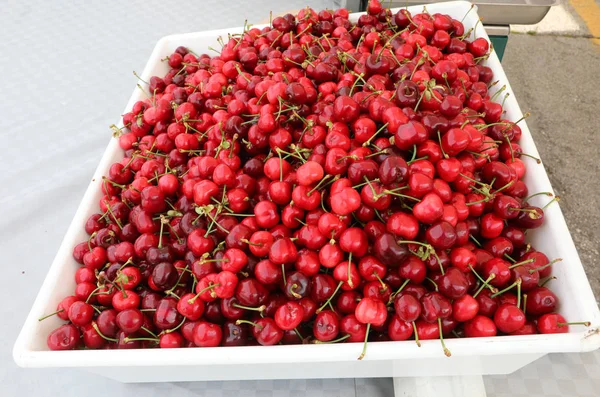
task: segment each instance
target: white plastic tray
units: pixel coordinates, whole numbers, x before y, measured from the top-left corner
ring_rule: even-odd
[[[96,211],[101,194],[100,183],[112,163],[121,158],[122,152],[116,139],[112,138],[79,207],[13,349],[14,360],[22,367],[77,367],[125,382],[154,382],[206,380],[321,378],[455,376],[510,373],[548,353],[592,351],[600,347],[600,313],[560,208],[555,203],[545,211],[546,221],[543,226],[529,234],[530,241],[551,258],[564,258],[563,263],[554,266],[553,274],[559,278],[552,285],[561,302],[560,312],[570,321],[591,321],[591,328],[572,327],[569,334],[519,336],[449,340],[447,344],[452,353],[452,358],[445,357],[438,341],[423,341],[420,348],[412,341],[369,343],[368,352],[363,362],[356,359],[362,348],[361,344],[347,344],[181,349],[49,351],[45,340],[49,332],[61,323],[56,317],[38,323],[38,317],[53,311],[63,297],[71,294],[74,288],[73,274],[78,266],[71,256],[73,245],[87,238],[83,226],[86,219]],[[208,52],[208,46],[216,46],[218,37],[241,32],[242,28],[167,36],[158,42],[142,74],[144,81],[153,75],[164,75],[168,70],[160,60],[180,45],[188,46],[198,52]],[[518,120],[522,114],[495,52],[486,62],[500,82],[496,87],[506,84],[509,97],[504,105],[509,120]],[[543,166],[524,158],[528,168],[525,180],[531,192],[553,191]],[[448,14],[460,20],[471,7],[471,3],[460,1],[428,5],[428,11]],[[524,151],[539,157],[525,121],[519,124],[523,133],[520,143]],[[463,21],[467,30],[477,24],[478,16],[473,9]],[[127,112],[143,94],[136,87],[126,107]],[[488,37],[479,23],[474,31],[477,37]],[[420,12],[422,6],[409,7],[410,12]],[[353,14],[351,18],[356,21],[361,14]]]

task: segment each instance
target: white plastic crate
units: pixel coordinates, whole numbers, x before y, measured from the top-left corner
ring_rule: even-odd
[[[446,341],[453,357],[445,357],[438,340],[424,341],[419,349],[413,341],[369,343],[367,355],[363,361],[357,361],[362,344],[341,344],[178,349],[49,351],[46,345],[46,336],[62,322],[57,317],[38,322],[39,317],[54,310],[62,298],[71,294],[75,286],[73,276],[77,266],[71,255],[73,245],[87,238],[83,226],[87,218],[96,211],[101,194],[100,183],[112,163],[120,159],[122,152],[116,139],[111,140],[72,222],[14,347],[13,356],[18,365],[25,367],[77,367],[125,382],[159,382],[210,380],[375,377],[415,377],[454,376],[510,373],[550,352],[578,352],[594,350],[600,346],[600,314],[559,205],[553,204],[545,212],[546,221],[543,226],[529,232],[529,240],[551,258],[564,258],[563,262],[554,266],[553,273],[557,278],[551,286],[561,301],[560,311],[569,321],[591,321],[591,328],[573,326],[568,334],[455,339]],[[209,46],[215,47],[219,36],[226,38],[228,33],[240,33],[242,28],[167,36],[158,42],[142,74],[144,81],[155,75],[164,75],[168,69],[160,60],[182,45],[192,48],[196,53],[207,52]],[[511,120],[520,119],[522,114],[495,52],[485,63],[493,70],[495,79],[500,80],[494,90],[505,84],[510,95],[505,103],[506,117]],[[528,158],[523,158],[528,167],[525,181],[531,191],[553,191],[543,166]],[[428,12],[449,14],[460,21],[471,7],[469,2],[458,1],[427,5]],[[523,132],[520,144],[525,152],[540,157],[524,120],[519,124]],[[475,10],[471,10],[463,22],[466,29],[474,27],[479,19]],[[127,105],[125,112],[144,96],[136,87]],[[477,24],[474,35],[488,38],[481,24]],[[414,13],[421,11],[422,6],[408,7]],[[540,197],[531,200],[537,204],[543,204]],[[352,14],[351,19],[355,22],[361,14]]]

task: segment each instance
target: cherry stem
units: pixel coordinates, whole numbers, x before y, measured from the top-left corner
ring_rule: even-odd
[[[541,164],[541,159],[538,158],[532,155],[525,153],[521,152],[520,155],[523,156],[528,157],[536,161],[537,164]]]
[[[428,277],[425,278],[425,279],[433,284],[436,291],[437,293],[438,289],[438,286],[436,282],[432,279]]]
[[[350,96],[352,96],[354,89],[356,86],[359,80],[358,77],[354,82],[350,90],[349,95]],[[355,75],[356,77],[359,75]]]
[[[488,185],[482,182],[476,180],[462,173],[459,173],[459,175],[466,179],[479,185],[483,187],[488,187]]]
[[[514,125],[518,124],[521,121],[529,117],[530,115],[531,117],[531,113],[530,112],[526,112],[523,116],[516,121],[510,124]]]
[[[553,197],[554,195],[550,192],[539,192],[534,194],[533,194],[523,199],[523,202],[527,202],[530,199],[536,196],[543,195],[545,195],[549,197]]]
[[[370,188],[372,192],[374,199],[375,197],[377,201],[379,197],[370,181],[368,179],[366,175],[365,174],[364,179],[365,181]]]
[[[541,208],[542,212],[544,210],[550,205],[554,202],[556,202],[560,201],[560,197],[559,196],[555,196],[553,199]]]
[[[521,282],[521,278],[518,278],[515,282],[504,289],[499,291],[492,295],[490,296],[493,298],[494,298],[510,290],[516,286],[520,285],[522,281]]]
[[[95,294],[98,290],[104,287],[105,286],[102,286],[95,288],[88,296],[86,300],[85,299],[85,303],[88,303],[89,301]]]
[[[383,191],[383,193],[392,195],[412,200],[419,202],[421,202],[421,200],[417,198],[410,196],[397,193],[387,189]]]
[[[474,4],[472,4],[470,8],[465,14],[461,20],[461,24],[467,16],[474,8]]]
[[[517,285],[517,308],[520,308],[521,298],[521,282],[519,282]],[[521,281],[521,279],[520,277],[517,281]]]
[[[381,132],[387,127],[389,123],[386,123],[381,127],[365,142],[364,142],[362,146],[365,147],[369,146],[372,140]]]
[[[388,148],[385,148],[376,152],[371,153],[363,157],[368,158],[369,158],[377,156],[381,154],[389,154]],[[348,156],[355,158],[357,156]],[[380,147],[374,146],[378,148]]]
[[[317,344],[329,344],[341,342],[347,339],[352,335],[349,334],[347,334],[337,339],[329,341],[325,341],[315,340],[314,343]]]
[[[421,347],[421,343],[420,343],[417,329],[416,324],[414,321],[412,323],[415,337],[415,341],[418,347]]]
[[[343,285],[344,281],[340,281],[332,294],[323,305],[319,308],[318,308],[316,312],[317,314],[321,312],[331,301],[337,293],[341,287]]]
[[[529,273],[532,274],[536,271],[539,271],[544,269],[552,265],[557,262],[562,261],[562,258],[558,258],[553,260],[547,264],[540,267],[539,267],[529,270]]]
[[[253,311],[261,312],[262,313],[266,308],[265,304],[258,307],[250,307],[233,303],[232,306],[234,306],[234,307],[246,310]]]
[[[369,182],[379,182],[379,178],[375,178],[373,181],[369,181],[366,179],[367,177],[365,176],[365,180],[367,180],[367,182],[365,182],[355,185],[352,186],[352,188],[357,188],[361,187],[365,185]]]
[[[167,219],[162,216],[161,214],[160,223],[159,238],[158,247],[159,249],[162,248],[162,241],[164,225],[165,222],[162,220]]]
[[[155,338],[159,338],[158,337],[155,333],[143,326],[142,325],[141,329],[149,334]]]
[[[506,85],[504,85],[499,89],[498,89],[496,93],[490,98],[490,101],[494,101],[494,99],[498,96],[507,88]]]
[[[350,252],[349,255],[348,263],[347,274],[348,279],[347,281],[348,285],[352,288],[354,287],[353,282],[351,278],[351,272],[352,256],[352,252]]]
[[[439,129],[438,128],[437,133],[440,149],[444,158],[449,158],[449,157],[445,152],[443,148],[442,142],[441,139],[441,133]],[[461,172],[461,176],[465,177],[467,176],[464,176]]]
[[[141,78],[134,70],[133,72],[134,76],[139,80],[148,85],[149,85],[149,83]]]
[[[371,323],[368,323],[365,335],[365,338],[362,351],[360,357],[359,355],[358,360],[362,360],[364,357],[366,353],[367,347],[368,338],[371,325]]]
[[[527,294],[523,294],[523,310],[522,308],[524,315],[526,315],[527,303]]]
[[[388,287],[380,277],[377,273],[374,272],[373,275],[380,283],[382,287],[382,291],[388,290],[387,289]]]
[[[416,112],[421,102],[424,97],[427,90],[424,90],[422,94],[421,94],[417,103],[414,109],[415,113]],[[416,66],[411,75],[410,79],[412,79],[412,75],[415,73],[416,69]],[[418,66],[420,62],[418,62],[417,64]],[[419,59],[422,60],[423,58]],[[446,156],[445,156],[446,158],[448,157]]]
[[[105,336],[99,329],[96,323],[94,322],[92,322],[92,326],[94,330],[98,333],[99,336],[108,341],[118,343],[118,340],[116,339]]]
[[[50,314],[44,316],[38,319],[38,321],[42,321],[48,318],[65,311],[64,309],[60,309]]]
[[[203,293],[209,290],[211,290],[220,285],[218,284],[213,284],[211,285],[210,285],[198,292],[194,297],[189,299],[188,302],[188,304],[193,304],[196,299]]]
[[[398,290],[393,293],[390,297],[390,300],[388,304],[390,304],[394,299],[405,287],[410,281],[410,279],[406,279],[403,283],[398,289]]]
[[[159,342],[159,338],[150,338],[146,337],[132,338],[126,337],[122,340],[126,343],[133,341],[146,341]]]
[[[314,188],[310,190],[307,194],[307,196],[309,196],[315,191],[327,180],[333,176],[330,174],[328,174],[320,180]]]
[[[280,183],[283,179],[283,160],[281,156],[281,152],[279,151],[277,151],[278,157],[279,155],[280,165]]]
[[[509,269],[512,269],[520,266],[525,264],[534,262],[536,260],[533,258],[529,259],[524,261],[518,262],[510,266],[509,265]]]
[[[408,244],[414,244],[422,246],[426,248],[427,250],[427,258],[432,254],[434,255],[440,267],[440,271],[443,276],[445,274],[444,269],[442,265],[442,263],[433,246],[429,244],[424,243],[412,240],[401,240],[396,242],[399,244],[401,243]]]
[[[493,291],[494,289],[495,288],[488,283],[495,278],[495,274],[493,273],[485,280],[483,280],[475,271],[475,274],[482,282],[483,283],[473,296],[475,299],[483,289],[487,287],[488,288]]]
[[[281,265],[282,269],[282,277],[284,285],[287,283],[286,279],[285,264],[283,264]]]
[[[411,158],[409,162],[406,162],[409,164],[415,161],[416,160],[417,152],[417,144],[413,145],[413,152]]]
[[[540,287],[544,287],[546,284],[552,280],[556,280],[558,278],[554,276],[550,276],[541,281],[539,285]]]
[[[299,287],[298,284],[294,283],[290,288],[290,292],[293,297],[297,299],[301,299],[302,297],[302,296],[293,290],[297,289]]]
[[[482,244],[472,235],[468,236],[480,247],[482,247]]]
[[[443,348],[444,354],[448,357],[452,356],[450,350],[446,347],[443,336],[443,331],[441,318],[438,318],[438,325],[440,340]]]
[[[251,325],[260,329],[261,329],[264,327],[260,325],[251,321],[247,320],[240,319],[236,321],[236,325],[247,324]]]
[[[572,325],[584,325],[582,326],[588,327],[592,324],[591,323],[587,321],[583,322],[573,322],[561,323],[557,323],[557,326],[562,327]]]

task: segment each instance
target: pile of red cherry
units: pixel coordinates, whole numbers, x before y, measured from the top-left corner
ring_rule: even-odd
[[[75,272],[76,290],[58,304],[56,315],[69,322],[53,331],[47,339],[49,349],[160,348],[358,342],[373,341],[450,338],[568,332],[568,324],[556,310],[558,299],[545,285],[550,279],[552,261],[525,242],[527,230],[542,225],[544,210],[529,203],[528,190],[522,180],[526,170],[518,142],[522,133],[517,123],[503,119],[503,108],[488,91],[494,80],[491,69],[480,64],[489,54],[489,44],[483,37],[470,41],[462,23],[444,14],[412,14],[404,9],[394,14],[373,0],[356,24],[349,22],[347,9],[316,12],[309,8],[274,19],[268,28],[245,27],[243,34],[231,35],[217,56],[199,55],[182,46],[164,60],[171,70],[163,77],[154,76],[147,83],[148,96],[123,117],[123,129],[114,128],[125,157],[112,165],[102,184],[101,212],[90,217],[84,227],[90,238],[74,247],[73,256],[82,266]]]

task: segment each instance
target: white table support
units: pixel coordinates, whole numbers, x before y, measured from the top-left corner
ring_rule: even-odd
[[[478,375],[472,376],[458,376],[436,377],[410,377],[402,378],[398,377],[393,379],[394,385],[395,397],[486,397],[486,392],[482,376]]]

